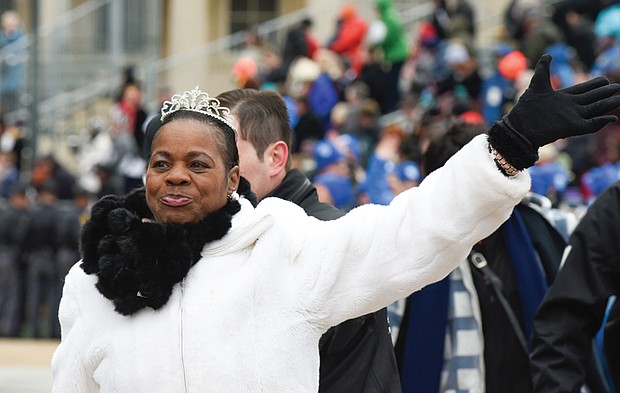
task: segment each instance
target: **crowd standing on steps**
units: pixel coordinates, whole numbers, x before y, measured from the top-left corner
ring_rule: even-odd
[[[323,43],[315,37],[313,17],[301,16],[280,42],[270,42],[253,28],[232,74],[238,87],[271,92],[284,101],[291,134],[286,172],[316,191],[319,202],[337,205],[343,214],[365,204],[387,205],[406,189],[419,186],[430,172],[429,163],[435,153],[436,164],[449,157],[436,157],[438,143],[448,143],[455,126],[485,130],[505,118],[529,86],[537,59],[545,52],[554,56],[549,69],[550,83],[556,91],[601,75],[613,83],[620,81],[620,15],[617,2],[569,0],[554,2],[511,0],[504,13],[504,22],[493,43],[484,47],[477,45],[479,5],[467,0],[435,1],[432,13],[408,30],[401,27],[396,1],[377,0],[370,9],[351,3],[339,8],[330,38]],[[474,343],[488,343],[476,353],[475,379],[490,391],[511,379],[498,377],[504,375],[506,359],[486,348],[501,335],[521,329],[533,353],[533,386],[540,391],[552,391],[553,381],[587,386],[592,392],[611,390],[617,368],[612,352],[618,307],[614,301],[613,281],[590,291],[573,277],[597,279],[599,261],[590,257],[600,251],[579,253],[574,249],[606,249],[579,231],[568,241],[577,221],[589,216],[582,228],[598,225],[601,207],[586,216],[591,206],[611,206],[609,194],[618,180],[619,121],[613,121],[596,133],[560,139],[541,147],[539,159],[529,170],[531,191],[513,210],[535,218],[547,240],[533,243],[535,259],[557,261],[557,251],[562,248],[557,232],[572,251],[560,267],[546,264],[536,294],[524,294],[512,265],[513,256],[501,246],[485,253],[491,268],[512,266],[499,272],[504,291],[518,322],[504,331],[489,323],[489,315],[498,315],[494,323],[507,326],[510,319],[498,303],[487,303],[489,292],[475,278],[480,271],[461,265],[443,280],[389,305],[389,328],[394,341],[403,391],[419,391],[424,380],[432,386],[453,386],[457,351],[440,353],[453,326],[448,321],[451,300],[457,297],[452,289],[464,280],[478,333]],[[142,186],[149,156],[143,152],[150,143],[147,125],[171,94],[167,86],[153,108],[142,102],[142,85],[130,65],[122,70],[123,79],[108,116],[90,118],[87,138],[74,149],[81,163],[75,173],[64,165],[61,156],[34,157],[32,177],[23,182],[24,124],[9,114],[21,105],[24,90],[19,36],[23,34],[18,15],[9,11],[3,17],[2,46],[16,51],[11,64],[3,64],[1,77],[0,175],[0,335],[8,337],[60,337],[56,316],[64,277],[80,253],[78,235],[90,215],[93,202],[107,195],[124,195]],[[549,324],[560,338],[543,336],[550,315],[560,315],[566,304],[577,304],[584,309],[576,323],[587,324],[587,337],[579,337],[579,348],[554,346],[566,331]],[[417,346],[411,327],[424,322],[419,313],[410,312],[425,303],[419,298],[436,286],[444,303],[431,314],[447,318],[434,339]],[[519,375],[524,375],[528,364],[516,333],[501,343],[510,343]],[[550,347],[561,351],[572,371],[540,366],[542,359],[552,359]],[[424,350],[435,355],[436,362],[412,367],[411,354]],[[548,293],[537,319],[532,327],[532,306]],[[595,341],[590,361],[583,360],[585,347]],[[506,236],[505,226],[484,243]],[[445,148],[454,153],[461,141]],[[337,350],[322,343],[321,352]],[[33,246],[34,235],[45,238]],[[397,386],[388,376],[382,382]],[[242,173],[244,156],[239,148]],[[541,271],[529,271],[539,279]]]

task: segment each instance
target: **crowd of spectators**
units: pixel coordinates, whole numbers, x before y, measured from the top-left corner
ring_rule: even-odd
[[[286,98],[295,133],[293,147],[296,162],[310,174],[318,159],[323,167],[326,157],[317,157],[313,143],[329,141],[347,155],[352,142],[345,146],[337,141],[345,134],[356,146],[357,160],[350,160],[349,182],[343,182],[356,196],[356,204],[367,202],[368,188],[373,186],[376,161],[374,151],[384,132],[397,126],[402,134],[403,154],[393,155],[387,162],[395,169],[402,162],[410,162],[420,167],[422,154],[433,138],[441,135],[456,117],[473,124],[490,125],[501,118],[512,106],[529,83],[536,61],[545,52],[553,54],[551,76],[554,88],[560,89],[598,75],[603,75],[616,82],[620,55],[618,38],[619,8],[617,2],[569,0],[550,2],[539,0],[512,0],[504,11],[504,22],[495,35],[493,43],[484,47],[478,45],[475,4],[467,1],[435,1],[433,12],[409,31],[403,29],[393,4],[389,1],[377,0],[372,18],[365,19],[354,4],[346,4],[340,9],[333,33],[327,42],[319,43],[312,32],[313,20],[307,17],[291,28],[280,46],[257,39],[252,40],[235,65],[233,73],[239,87],[276,90]],[[545,148],[541,159],[532,171],[535,192],[551,199],[554,207],[562,207],[581,213],[601,191],[619,177],[615,169],[619,123],[613,123],[598,134],[559,142]]]
[[[313,19],[305,18],[287,32],[283,43],[268,42],[253,31],[232,70],[237,87],[275,90],[285,98],[293,131],[292,163],[311,178],[322,200],[347,210],[364,203],[386,204],[403,189],[416,186],[424,179],[426,150],[459,122],[484,130],[507,113],[529,83],[536,61],[544,52],[552,53],[551,78],[555,88],[560,89],[601,74],[616,82],[620,82],[620,4],[612,0],[566,0],[550,3],[540,0],[511,0],[504,13],[504,21],[491,46],[478,47],[475,2],[435,0],[433,12],[409,31],[404,29],[390,0],[376,0],[373,18],[365,19],[355,4],[347,4],[340,9],[331,37],[320,43],[312,33]],[[149,115],[143,107],[140,84],[129,70],[108,118],[92,118],[88,125],[88,138],[77,150],[79,173],[70,173],[51,156],[36,158],[28,185],[19,184],[21,144],[19,124],[3,125],[0,137],[0,196],[3,202],[0,225],[0,336],[58,336],[55,318],[61,280],[72,260],[77,262],[79,227],[88,215],[88,207],[95,198],[112,193],[124,193],[141,185],[146,163],[144,134]],[[620,121],[593,135],[583,136],[545,146],[535,167],[531,167],[532,192],[549,200],[551,207],[579,216],[603,190],[620,178]],[[393,314],[394,322],[402,316],[402,310]],[[161,102],[168,97],[162,89]]]

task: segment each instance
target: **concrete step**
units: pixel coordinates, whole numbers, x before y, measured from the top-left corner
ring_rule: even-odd
[[[12,339],[0,338],[0,393],[37,393],[50,392],[52,384],[52,376],[50,368],[50,364],[53,353],[58,344],[58,340],[30,339]]]

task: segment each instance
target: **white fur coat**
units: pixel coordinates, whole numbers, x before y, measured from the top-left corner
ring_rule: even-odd
[[[361,206],[338,220],[325,222],[306,216],[301,208],[282,200],[271,198],[262,201],[256,209],[242,199],[242,210],[234,216],[232,229],[226,236],[205,246],[202,260],[192,267],[184,280],[175,286],[171,297],[160,310],[143,309],[130,317],[115,313],[112,303],[95,289],[96,276],[86,275],[76,264],[67,276],[60,311],[62,341],[52,360],[55,393],[252,392],[318,392],[318,340],[328,328],[350,318],[369,313],[444,277],[464,259],[473,244],[489,235],[504,222],[531,186],[527,172],[510,179],[500,173],[487,150],[485,136],[479,136],[461,150],[442,168],[425,179],[420,186],[400,194],[389,206]]]

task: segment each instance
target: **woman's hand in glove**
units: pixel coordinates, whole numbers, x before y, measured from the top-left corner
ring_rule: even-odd
[[[501,120],[494,124],[489,133],[489,143],[518,170],[531,166],[538,159],[537,148],[562,138],[593,133],[597,131],[610,122],[616,121],[618,117],[608,114],[620,106],[620,84],[611,84],[605,77],[599,77],[559,90],[554,90],[550,81],[550,71],[551,55],[545,54],[538,61],[530,84],[511,111]]]

